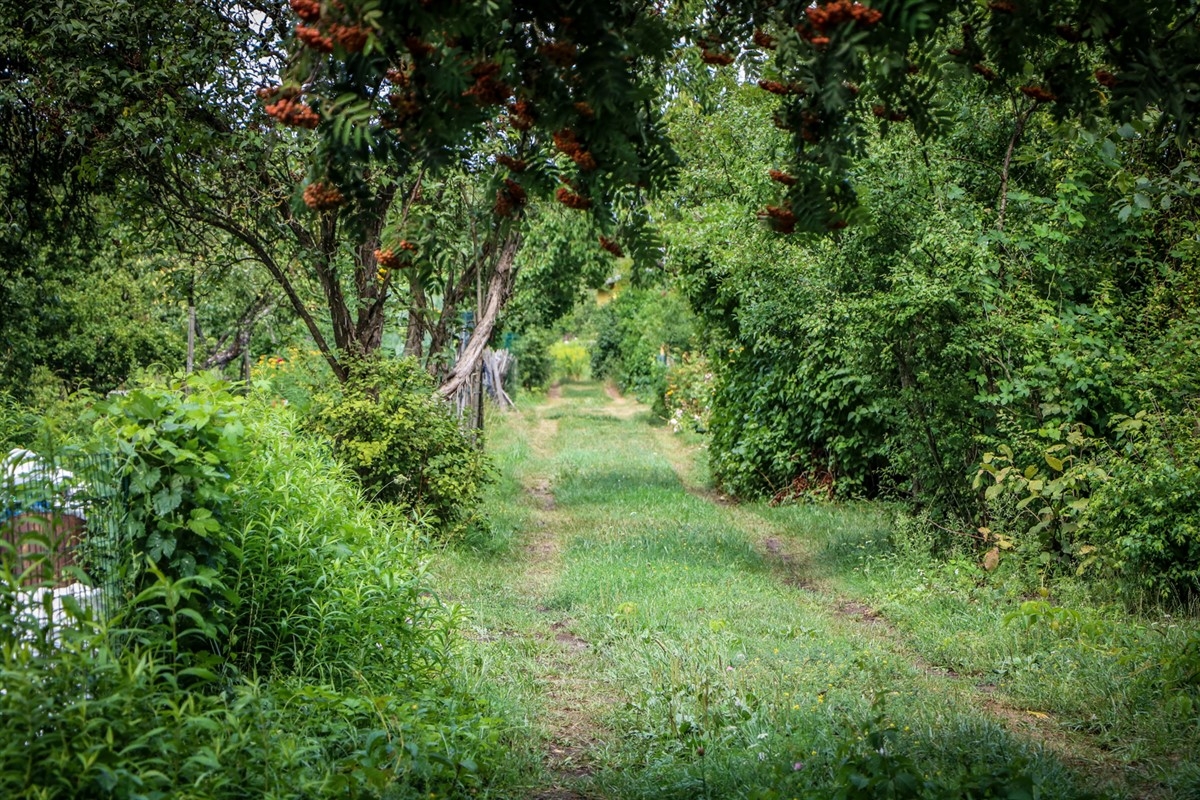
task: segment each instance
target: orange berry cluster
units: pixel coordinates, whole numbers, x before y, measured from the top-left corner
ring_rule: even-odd
[[[798,181],[795,177],[776,169],[771,169],[768,173],[771,180],[787,186],[792,186]]]
[[[701,59],[704,63],[719,66],[726,66],[733,63],[734,57],[728,54],[711,50],[705,45],[701,43],[700,47],[701,55]]]
[[[901,111],[889,109],[882,105],[875,105],[872,109],[874,116],[881,118],[885,118],[889,121],[894,122],[903,122],[908,119],[907,114]]]
[[[508,109],[509,115],[509,121],[513,128],[522,131],[527,131],[532,128],[535,122],[533,111],[532,104],[525,100],[520,100],[509,105]]]
[[[762,48],[772,50],[776,48],[776,38],[759,29],[755,29],[753,36],[753,40],[756,45]]]
[[[385,270],[389,270],[403,267],[408,265],[411,261],[406,257],[402,257],[400,253],[395,252],[391,247],[384,249],[375,249],[374,255],[378,264]],[[415,244],[407,240],[402,240],[397,246],[400,251],[415,253],[417,249]]]
[[[769,225],[777,232],[785,234],[790,234],[794,232],[795,228],[796,218],[793,212],[788,208],[780,206],[767,206],[763,215],[767,220]]]
[[[801,95],[805,93],[805,89],[803,85],[796,83],[785,84],[778,81],[762,79],[758,80],[758,86],[766,91],[780,96],[797,95]]]
[[[512,88],[498,80],[497,76],[501,69],[501,64],[492,62],[477,63],[471,70],[471,74],[475,79],[473,85],[463,92],[464,96],[474,97],[481,105],[496,105],[503,104],[512,93]]]
[[[1008,14],[1014,14],[1018,11],[1016,5],[1008,0],[993,0],[993,2],[989,2],[987,7],[994,12]]]
[[[513,172],[519,173],[523,172],[527,169],[528,165],[526,161],[503,154],[496,157],[497,162],[506,167]]]
[[[576,111],[582,117],[589,120],[594,118],[595,113],[592,107],[586,102],[581,101],[573,104]]]
[[[606,251],[618,258],[620,258],[624,256],[623,250],[616,241],[602,235],[601,234],[598,238],[600,246]]]
[[[1045,102],[1053,102],[1057,100],[1057,95],[1045,88],[1037,85],[1028,85],[1018,88],[1022,93],[1040,103]]]
[[[578,50],[575,44],[570,42],[562,41],[558,42],[548,42],[539,46],[538,52],[544,57],[560,67],[565,68],[574,64],[577,58]]]
[[[338,23],[331,23],[326,26],[324,31],[319,27],[300,24],[296,26],[295,31],[298,38],[307,46],[319,52],[328,54],[333,51],[335,43],[339,45],[348,52],[355,53],[360,52],[364,49],[369,35],[366,30],[356,25],[346,25]]]
[[[1118,85],[1118,80],[1112,72],[1102,69],[1098,69],[1094,71],[1094,76],[1098,83],[1107,88],[1114,88]]]
[[[401,267],[401,260],[392,249],[378,249],[373,252],[377,262],[382,268],[388,270],[395,269]]]
[[[565,206],[572,209],[579,210],[583,210],[588,208],[592,205],[590,199],[580,194],[571,191],[565,187],[559,187],[555,193],[556,200]]]
[[[265,107],[265,112],[285,125],[309,129],[316,128],[320,120],[319,115],[310,107],[296,98],[286,96]]]
[[[368,37],[367,31],[356,25],[349,25],[335,24],[330,26],[330,32],[335,42],[348,52],[355,53],[361,52],[365,47]]]
[[[323,35],[320,29],[300,24],[296,26],[295,31],[298,38],[307,46],[319,52],[328,54],[332,52],[334,44],[331,37]]]
[[[797,32],[805,39],[817,47],[823,47],[829,44],[830,40],[826,34],[836,27],[848,22],[852,22],[863,27],[871,27],[881,21],[883,15],[880,11],[850,0],[835,0],[821,5],[811,6],[805,9],[806,22],[796,26]]]
[[[989,81],[995,80],[996,74],[993,70],[981,62],[972,65],[971,69]]]
[[[556,148],[570,158],[583,171],[591,171],[596,169],[597,163],[594,157],[583,146],[578,140],[576,135],[570,128],[565,128],[553,133],[553,140]]]
[[[388,101],[395,113],[397,122],[402,122],[415,116],[420,112],[421,107],[414,94],[409,93],[393,92],[388,97]]]
[[[505,178],[504,183],[504,188],[497,190],[496,201],[493,208],[493,213],[499,217],[509,217],[526,204],[527,200],[527,194],[524,188],[514,180]]]
[[[344,196],[335,186],[320,181],[309,185],[303,193],[303,198],[306,205],[313,210],[320,211],[336,208],[343,202]]]
[[[820,6],[811,6],[805,9],[806,16],[813,29],[823,33],[850,20],[865,27],[875,26],[882,18],[882,12],[851,0],[835,0]]]
[[[433,54],[436,49],[433,45],[422,40],[418,37],[414,35],[410,35],[405,38],[405,45],[410,52],[416,57],[427,57]]]
[[[315,22],[320,18],[321,12],[321,5],[319,0],[290,0],[290,6],[294,13],[306,22]]]

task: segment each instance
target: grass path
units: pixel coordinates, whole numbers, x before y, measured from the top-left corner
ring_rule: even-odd
[[[1086,790],[1136,797],[1167,796],[1152,735],[1134,758],[1115,752],[1106,740],[1068,723],[1068,715],[1017,677],[1009,681],[977,664],[1014,650],[1013,632],[988,633],[998,614],[968,624],[955,603],[898,597],[912,571],[892,570],[884,581],[869,576],[887,562],[872,560],[887,538],[887,522],[878,509],[811,505],[781,509],[728,503],[711,489],[696,447],[653,424],[643,407],[597,385],[573,384],[496,422],[490,444],[501,474],[489,503],[490,532],[438,555],[433,568],[444,593],[468,611],[467,656],[480,689],[512,725],[512,759],[492,778],[490,796],[520,798],[825,797],[857,780],[868,798],[914,781],[930,796],[956,797],[987,788],[1036,786],[1042,797],[1083,797]]]

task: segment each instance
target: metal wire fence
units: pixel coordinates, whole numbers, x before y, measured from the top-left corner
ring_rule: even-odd
[[[0,583],[13,603],[42,622],[50,622],[49,615],[65,615],[64,606],[71,602],[105,620],[111,616],[121,598],[121,576],[128,560],[127,501],[112,456],[67,452],[46,454],[17,449],[0,460]]]

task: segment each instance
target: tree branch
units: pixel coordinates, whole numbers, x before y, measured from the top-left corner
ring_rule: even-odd
[[[1015,127],[1008,143],[1001,170],[1001,179],[1000,194],[998,205],[997,230],[1003,231],[1008,197],[1008,186],[1011,162],[1015,147],[1022,135],[1029,118],[1039,106],[1039,101],[1033,100],[1032,104],[1024,111],[1017,114]]]
[[[222,367],[239,357],[248,346],[251,333],[255,325],[274,310],[277,304],[277,298],[268,286],[250,303],[240,316],[233,331],[224,335],[201,365],[203,369]]]

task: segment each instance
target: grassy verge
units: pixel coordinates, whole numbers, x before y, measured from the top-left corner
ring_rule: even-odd
[[[1119,639],[1130,653],[1147,653],[1158,633],[1103,610],[1053,611],[1055,597],[1029,599],[967,561],[942,565],[896,555],[887,509],[871,506],[730,506],[708,490],[700,452],[651,422],[642,408],[589,384],[571,384],[545,402],[496,419],[490,444],[503,476],[490,497],[491,530],[441,555],[433,564],[439,583],[472,615],[467,649],[480,690],[527,727],[508,772],[488,790],[496,797],[1064,797],[1185,794],[1196,769],[1179,743],[1194,741],[1194,717],[1164,714],[1163,687],[1137,690],[1138,662],[1113,651]]]

